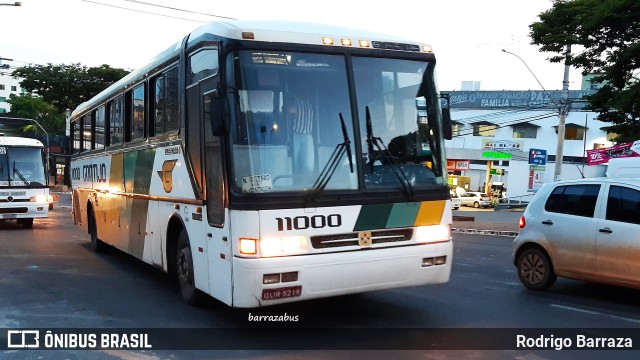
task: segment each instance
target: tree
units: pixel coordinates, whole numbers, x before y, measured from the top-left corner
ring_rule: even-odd
[[[67,109],[74,109],[81,103],[91,98],[126,75],[128,71],[117,68],[113,68],[108,65],[88,68],[79,64],[62,64],[54,65],[50,63],[46,65],[31,65],[19,68],[14,71],[13,75],[24,79],[21,83],[22,87],[41,96],[44,101],[56,107],[59,113],[64,114]]]
[[[61,113],[52,105],[44,101],[43,98],[28,93],[24,93],[17,96],[13,93],[7,102],[11,105],[11,112],[26,118],[35,120],[50,134],[65,135],[65,115]],[[28,132],[37,132],[41,129],[34,125],[30,124],[23,127],[23,131]]]
[[[616,142],[626,142],[640,139],[640,78],[638,77],[640,68],[640,2],[636,0],[554,0],[551,9],[538,15],[540,20],[530,25],[530,34],[533,44],[539,46],[541,51],[556,53],[548,59],[552,62],[565,62],[565,48],[568,44],[580,46],[583,50],[571,56],[569,63],[577,68],[582,68],[583,74],[598,74],[592,81],[605,83],[601,89],[586,99],[590,102],[587,108],[598,113],[598,120],[612,124],[601,129],[616,135]]]

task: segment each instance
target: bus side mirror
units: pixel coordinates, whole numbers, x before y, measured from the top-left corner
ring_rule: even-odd
[[[450,109],[448,108],[442,108],[443,124],[443,131],[444,139],[449,140],[451,140],[453,136],[452,133],[452,125],[451,120]]]
[[[225,110],[226,106],[226,102],[224,98],[219,96],[219,92],[217,90],[210,93],[209,104],[209,110],[211,126],[212,132],[214,136],[221,136],[226,134],[226,123],[225,119],[226,112]]]

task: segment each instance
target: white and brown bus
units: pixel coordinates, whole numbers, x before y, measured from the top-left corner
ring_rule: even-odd
[[[71,116],[73,212],[75,222],[90,234],[93,249],[100,250],[106,243],[177,276],[185,300],[196,304],[205,293],[233,307],[252,307],[368,291],[447,282],[450,277],[452,250],[450,227],[452,217],[443,140],[451,134],[447,111],[444,116],[435,82],[435,56],[427,44],[381,34],[343,28],[298,23],[227,21],[209,23],[187,35],[184,39],[76,109]]]

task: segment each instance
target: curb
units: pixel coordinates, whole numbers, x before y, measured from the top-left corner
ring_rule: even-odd
[[[511,231],[493,230],[473,229],[469,229],[451,228],[451,232],[459,233],[481,235],[502,236],[515,237],[518,235],[518,231]]]

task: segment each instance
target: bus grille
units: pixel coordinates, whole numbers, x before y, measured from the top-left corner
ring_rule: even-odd
[[[7,214],[22,213],[26,213],[28,212],[28,208],[24,207],[14,207],[12,208],[0,208],[0,214]]]
[[[328,235],[316,236],[310,236],[312,247],[316,249],[327,248],[332,248],[350,246],[358,246],[358,232]],[[372,244],[376,244],[406,241],[411,239],[413,234],[413,229],[394,229],[392,230],[384,230],[372,231]]]

